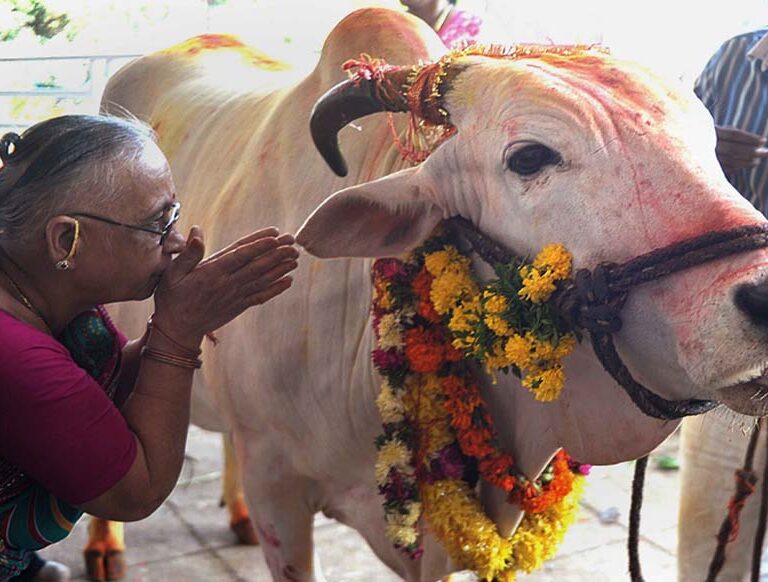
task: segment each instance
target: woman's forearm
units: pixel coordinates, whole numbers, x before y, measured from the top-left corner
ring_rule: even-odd
[[[146,343],[149,333],[148,328],[143,335],[136,339],[128,341],[122,350],[120,376],[117,389],[114,400],[116,406],[121,409],[129,397],[136,383],[140,367],[140,355],[141,349]]]
[[[189,420],[191,386],[195,368],[185,366],[196,361],[192,353],[179,350],[179,345],[158,333],[151,332],[143,341],[137,340],[126,347],[129,357],[128,363],[136,366],[134,386],[121,411],[138,444],[136,458],[125,476],[109,490],[97,498],[80,505],[83,511],[102,518],[126,521],[142,519],[154,512],[167,497],[175,485],[183,463]],[[153,357],[141,356],[141,346],[153,351],[146,355]],[[199,344],[202,338],[190,338]],[[175,363],[158,361],[158,357]]]
[[[141,358],[132,395],[124,407],[123,415],[143,447],[152,487],[163,499],[169,494],[176,482],[183,461],[190,414],[190,395],[194,369],[172,365],[147,358]],[[178,348],[161,334],[151,333],[145,343],[147,348],[167,353],[179,355]],[[202,338],[198,338],[198,346]]]

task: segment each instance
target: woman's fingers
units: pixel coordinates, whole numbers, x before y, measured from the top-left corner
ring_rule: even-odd
[[[248,303],[248,307],[260,305],[275,297],[288,289],[291,285],[293,281],[292,277],[286,276],[271,284],[269,287],[260,291],[254,293],[247,298]]]
[[[280,246],[275,237],[266,237],[230,249],[225,253],[220,253],[204,261],[204,264],[213,268],[218,276],[228,276],[249,264],[254,260],[266,254]]]
[[[286,235],[280,235],[279,230],[275,227],[268,227],[254,232],[241,238],[207,258],[206,260],[216,260],[234,251],[243,246],[248,245],[260,240],[273,240],[282,237]]]
[[[262,276],[273,267],[278,264],[287,261],[297,261],[299,256],[297,249],[289,246],[282,246],[274,249],[254,259],[235,272],[231,274],[232,278],[238,280],[246,282]]]
[[[296,260],[286,260],[273,266],[268,270],[256,277],[249,278],[241,287],[244,296],[249,296],[262,290],[268,287],[274,282],[297,268],[298,264]]]

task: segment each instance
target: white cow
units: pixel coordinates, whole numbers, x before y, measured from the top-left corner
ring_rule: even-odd
[[[350,14],[329,34],[317,67],[305,79],[268,92],[264,74],[243,61],[241,49],[166,51],[135,61],[111,79],[102,101],[106,112],[128,111],[154,125],[175,176],[186,225],[200,224],[213,250],[260,225],[275,224],[285,231],[299,231],[299,241],[311,254],[324,257],[396,257],[423,241],[442,218],[461,215],[490,237],[521,255],[533,255],[548,242],[561,242],[573,253],[575,268],[591,268],[602,261],[624,262],[646,252],[711,231],[765,222],[724,179],[715,159],[712,120],[692,94],[676,92],[641,67],[595,52],[562,56],[544,53],[516,59],[460,57],[448,68],[442,101],[458,131],[415,168],[400,159],[384,115],[367,116],[339,134],[351,176],[336,178],[313,147],[308,130],[310,112],[321,95],[346,77],[341,65],[364,52],[407,67],[437,58],[444,50],[435,34],[416,18],[383,9],[367,9]],[[232,431],[249,504],[274,580],[312,581],[312,517],[318,510],[358,530],[384,562],[408,581],[433,581],[454,570],[442,549],[428,536],[424,558],[412,561],[394,548],[384,535],[383,512],[374,479],[375,437],[381,428],[374,402],[381,383],[369,357],[375,343],[369,319],[371,297],[370,258],[320,260],[304,254],[292,291],[219,330],[219,347],[206,346],[195,390],[208,404],[195,415],[204,426]],[[749,415],[762,413],[742,384],[757,377],[768,355],[764,332],[732,299],[735,287],[761,284],[768,252],[760,249],[684,271],[634,289],[622,312],[624,327],[614,336],[620,356],[640,383],[668,401],[713,397]],[[537,476],[561,446],[583,463],[610,464],[647,455],[679,425],[644,415],[604,370],[585,341],[566,361],[567,388],[556,403],[537,402],[509,375],[483,387],[503,443],[529,477]],[[511,534],[522,512],[481,481],[482,502],[503,536]],[[138,332],[148,310],[134,305],[121,307],[118,320]]]

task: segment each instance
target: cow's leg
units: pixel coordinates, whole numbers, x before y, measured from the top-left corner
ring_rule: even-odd
[[[126,573],[124,532],[123,523],[91,517],[88,526],[88,541],[84,551],[87,577],[90,581],[99,582],[123,579]]]
[[[285,461],[286,457],[279,446],[260,446],[248,435],[247,446],[243,446],[241,437],[235,432],[234,440],[238,461],[241,461],[242,477],[246,499],[269,569],[275,582],[325,582],[321,572],[314,570],[312,532],[315,509],[314,497],[318,488],[314,482],[296,473]]]
[[[728,503],[735,490],[735,471],[742,467],[749,438],[740,431],[742,422],[751,425],[752,421],[716,410],[700,417],[689,418],[684,421],[681,442],[681,493],[678,538],[678,569],[680,582],[700,582],[705,579],[716,547],[716,537],[728,510]],[[725,563],[717,580],[741,581],[749,570],[760,502],[759,485],[758,490],[749,497],[740,515],[740,529],[737,539],[727,546]],[[765,457],[765,434],[761,434],[755,456],[754,471],[761,480]]]
[[[237,537],[239,543],[246,545],[258,545],[258,539],[247,508],[243,491],[241,473],[236,458],[230,435],[223,433],[224,457],[223,488],[223,501],[228,509],[230,517],[230,527]]]

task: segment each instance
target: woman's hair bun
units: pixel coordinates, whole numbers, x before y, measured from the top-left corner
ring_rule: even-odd
[[[0,140],[0,159],[4,164],[13,157],[16,152],[21,141],[21,137],[15,132],[9,132],[4,134]]]

